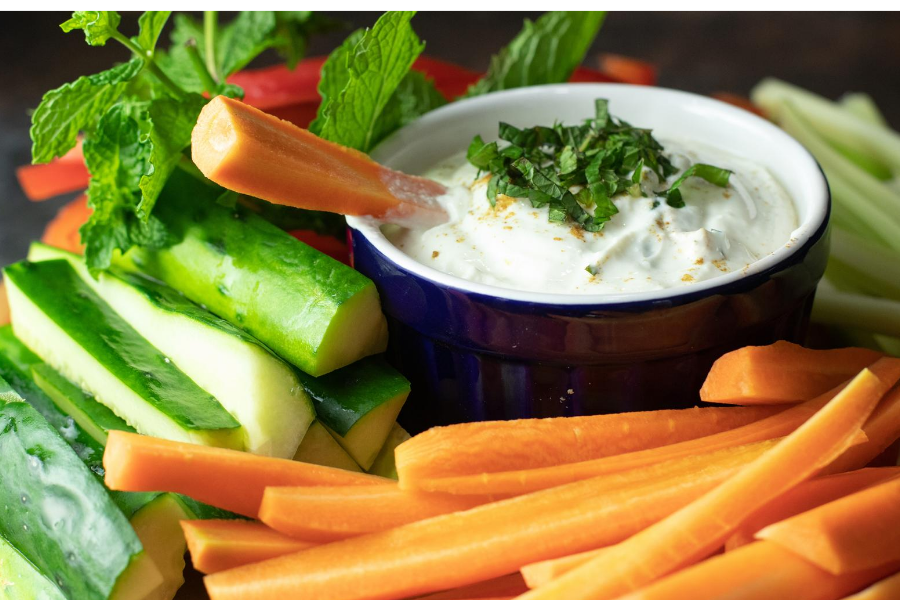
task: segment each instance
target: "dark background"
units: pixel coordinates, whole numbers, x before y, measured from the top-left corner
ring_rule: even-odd
[[[662,86],[703,93],[723,90],[746,94],[763,76],[779,77],[833,98],[847,91],[866,91],[872,95],[895,127],[900,127],[900,13],[614,13],[609,16],[586,61],[590,66],[601,52],[619,53],[656,63]],[[38,104],[43,93],[83,74],[98,72],[127,57],[126,51],[112,41],[107,47],[88,48],[80,31],[64,35],[57,25],[67,18],[66,13],[5,13],[0,21],[0,55],[2,59],[0,86],[0,266],[24,257],[29,241],[39,236],[45,223],[64,202],[58,199],[40,203],[28,203],[15,182],[14,167],[29,162],[28,111]],[[426,53],[473,69],[484,70],[492,53],[510,40],[520,28],[523,18],[537,15],[525,13],[452,13],[422,12],[413,20],[416,31],[427,42]],[[350,30],[313,38],[310,55],[328,53]],[[378,13],[344,13],[332,15],[355,27],[373,24]],[[124,15],[122,30],[129,34],[135,26],[136,15]],[[269,55],[259,62],[274,61]]]

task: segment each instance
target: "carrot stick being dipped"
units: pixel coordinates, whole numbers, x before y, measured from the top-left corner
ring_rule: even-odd
[[[202,110],[192,134],[192,158],[206,177],[230,190],[283,205],[350,215],[368,215],[396,222],[415,221],[425,224],[437,224],[447,220],[447,214],[435,200],[447,191],[443,185],[427,179],[408,175],[383,167],[361,152],[324,140],[309,132],[239,101],[220,96],[210,101]]]

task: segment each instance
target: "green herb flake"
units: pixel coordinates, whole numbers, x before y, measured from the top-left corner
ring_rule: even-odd
[[[548,206],[548,219],[553,222],[569,221],[589,232],[598,232],[619,212],[612,198],[621,194],[643,197],[641,182],[645,168],[653,171],[661,181],[678,172],[663,153],[664,149],[648,130],[635,127],[610,115],[608,100],[598,99],[595,103],[595,117],[577,125],[567,126],[558,123],[551,127],[539,126],[522,129],[508,123],[499,123],[498,137],[509,144],[500,148],[498,142],[485,142],[481,136],[475,136],[467,150],[467,159],[473,166],[492,175],[486,193],[493,206],[499,193],[514,198],[528,198],[534,208]],[[670,188],[659,195],[671,206],[679,209],[685,205],[679,186],[688,178],[694,176],[723,187],[728,184],[730,171],[709,165],[697,164],[686,170]]]

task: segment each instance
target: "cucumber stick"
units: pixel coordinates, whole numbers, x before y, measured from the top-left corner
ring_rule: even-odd
[[[4,269],[16,336],[52,367],[93,395],[141,433],[184,442],[243,449],[243,433],[238,422],[213,397],[203,390],[158,350],[148,343],[86,284],[65,259],[37,263],[19,262]]]
[[[310,427],[303,439],[293,459],[300,462],[304,462],[358,472],[363,471],[360,467],[321,422],[316,419]]]
[[[171,288],[135,274],[102,272],[97,280],[91,277],[79,256],[35,242],[28,256],[32,262],[57,259],[66,259],[86,283],[142,336],[169,358],[197,384],[215,397],[240,423],[244,431],[246,449],[253,453],[284,458],[292,458],[315,415],[312,404],[291,368],[254,338],[222,319],[197,306]]]
[[[40,571],[50,576],[66,597],[90,600],[145,598],[162,584],[162,576],[144,552],[139,539],[125,516],[113,502],[104,487],[58,433],[27,402],[5,402],[0,410],[0,534]]]
[[[134,249],[116,262],[124,268],[140,271],[173,287],[193,301],[248,332],[291,363],[313,376],[319,376],[354,362],[362,357],[385,351],[387,340],[387,328],[376,289],[372,281],[351,268],[300,242],[243,206],[227,209],[215,202],[221,190],[176,169],[157,203],[153,213],[174,233],[177,243],[161,250]]]
[[[318,417],[334,436],[337,441],[363,469],[369,469],[383,446],[410,391],[410,384],[402,375],[387,363],[383,356],[374,356],[362,360],[331,374],[316,378],[300,373],[300,380],[315,404]]]
[[[66,600],[61,591],[19,552],[11,543],[0,536],[0,600]]]
[[[395,458],[395,449],[402,443],[411,438],[410,434],[398,424],[395,423],[391,430],[389,435],[378,455],[368,471],[368,473],[392,479],[398,479]]]

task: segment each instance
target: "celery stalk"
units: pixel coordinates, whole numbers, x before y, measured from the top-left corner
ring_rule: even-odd
[[[889,127],[886,120],[872,97],[865,93],[856,92],[845,94],[839,101],[841,107],[858,118],[862,120],[881,127]]]
[[[815,127],[823,137],[830,141],[837,142],[867,156],[874,161],[881,163],[895,173],[900,173],[900,135],[886,128],[862,119],[832,102],[822,97],[782,81],[770,78],[763,81],[752,90],[751,95],[753,102],[767,111],[777,122],[782,120],[785,107],[789,104],[794,104]]]
[[[832,233],[831,257],[856,273],[868,282],[867,289],[870,293],[900,300],[900,258],[895,254],[868,241],[836,228]]]
[[[819,287],[811,318],[818,322],[849,327],[854,327],[880,334],[900,338],[900,301],[865,296],[848,292],[832,290],[827,287]]]

